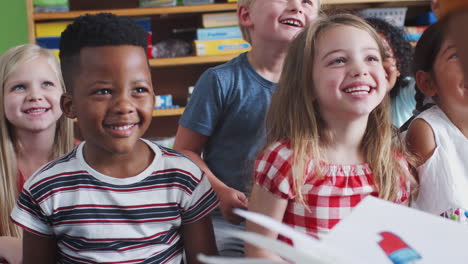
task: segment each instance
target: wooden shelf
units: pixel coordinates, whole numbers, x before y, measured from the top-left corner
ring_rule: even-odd
[[[104,12],[108,12],[113,13],[120,16],[137,16],[160,15],[172,14],[193,13],[201,13],[219,11],[234,11],[237,7],[237,3],[222,3],[220,4],[192,5],[182,6],[165,7],[143,8],[116,9],[96,10],[86,10],[63,12],[54,12],[34,13],[33,17],[34,21],[52,20],[73,19],[79,16],[86,14],[94,14]]]
[[[34,21],[55,20],[61,20],[72,19],[85,14],[94,14],[102,12],[110,12],[122,16],[138,16],[161,15],[172,14],[195,13],[200,13],[222,11],[235,11],[237,7],[237,3],[219,3],[217,4],[194,5],[165,7],[143,8],[114,9],[96,10],[86,10],[63,12],[54,12],[34,13],[33,16]],[[323,5],[339,5],[346,4],[344,5],[361,4],[380,4],[393,5],[398,4],[407,6],[410,5],[429,5],[430,0],[325,0]]]
[[[166,58],[162,58],[150,59],[150,67],[167,67],[185,65],[207,64],[214,63],[222,63],[226,62],[239,55],[240,54],[229,54],[227,55],[205,56],[194,56],[184,57]]]
[[[376,4],[393,6],[397,5],[406,6],[414,6],[429,5],[431,0],[326,0],[322,2],[325,6],[330,5],[328,6],[339,5],[347,5],[370,4],[368,5]]]
[[[181,107],[179,108],[161,109],[155,109],[153,112],[153,117],[171,116],[181,116],[185,109],[185,107]]]

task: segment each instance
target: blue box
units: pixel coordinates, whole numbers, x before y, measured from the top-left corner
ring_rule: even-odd
[[[60,37],[37,37],[36,40],[37,45],[38,45],[43,48],[52,49],[59,49],[60,41]]]
[[[151,18],[147,17],[142,17],[144,18],[138,18],[134,19],[135,23],[142,27],[148,32],[151,32]]]
[[[172,106],[172,95],[170,94],[166,94],[168,95],[156,95],[155,98],[155,108],[168,108]]]
[[[197,29],[197,40],[212,40],[229,39],[242,38],[242,34],[240,29],[237,25],[232,27],[228,27],[210,28],[201,28]]]

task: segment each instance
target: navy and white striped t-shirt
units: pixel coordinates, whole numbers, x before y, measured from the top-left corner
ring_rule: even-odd
[[[161,147],[149,141],[143,140],[151,147],[155,154],[155,158],[149,167],[136,176],[121,179],[104,175],[96,171],[87,164],[83,157],[83,142],[67,155],[46,165],[26,183],[11,216],[14,222],[31,232],[47,236],[55,236],[58,247],[58,259],[60,263],[181,263],[183,248],[180,232],[181,225],[194,222],[207,215],[217,204],[217,199],[206,176],[191,160],[172,150]]]

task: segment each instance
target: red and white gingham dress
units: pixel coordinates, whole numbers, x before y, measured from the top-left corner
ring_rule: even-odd
[[[283,199],[289,200],[282,222],[289,225],[297,230],[319,238],[328,232],[342,219],[349,215],[352,209],[356,205],[368,195],[378,196],[373,180],[372,171],[367,163],[359,165],[324,165],[325,175],[319,179],[314,179],[313,170],[309,167],[305,183],[302,189],[307,205],[295,201],[295,193],[291,180],[290,171],[293,152],[288,142],[277,142],[269,147],[257,160],[255,166],[255,183]],[[408,199],[410,191],[410,183],[405,181],[401,183],[404,187],[398,196],[397,203],[402,203]],[[289,241],[285,238],[279,237],[280,240]]]

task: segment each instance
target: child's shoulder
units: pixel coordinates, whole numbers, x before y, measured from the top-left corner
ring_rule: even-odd
[[[219,81],[236,79],[240,73],[251,70],[251,67],[247,59],[246,53],[242,53],[229,61],[219,65],[212,67],[205,71],[203,75],[212,75],[217,76]]]
[[[291,144],[289,140],[281,140],[273,142],[266,147],[262,153],[262,154],[259,159],[274,161],[278,161],[279,160],[284,161],[288,161],[292,159],[293,151]]]
[[[68,153],[45,164],[36,171],[28,180],[25,185],[25,189],[38,184],[46,183],[62,176],[69,175],[83,170],[84,168],[80,166],[80,162],[77,158],[77,154],[79,146],[78,146]]]
[[[200,168],[189,158],[182,153],[170,148],[164,147],[160,145],[153,141],[148,141],[152,143],[154,148],[158,148],[161,154],[158,162],[160,165],[163,164],[163,170],[175,170],[180,172],[189,173],[193,177],[199,180],[203,174]]]
[[[208,70],[210,70],[215,72],[219,72],[228,73],[234,68],[243,68],[245,64],[246,62],[247,64],[247,59],[246,54],[248,53],[242,53],[232,59],[224,63],[213,67]]]
[[[290,140],[278,140],[273,142],[267,146],[266,150],[273,151],[292,151],[292,148]]]

